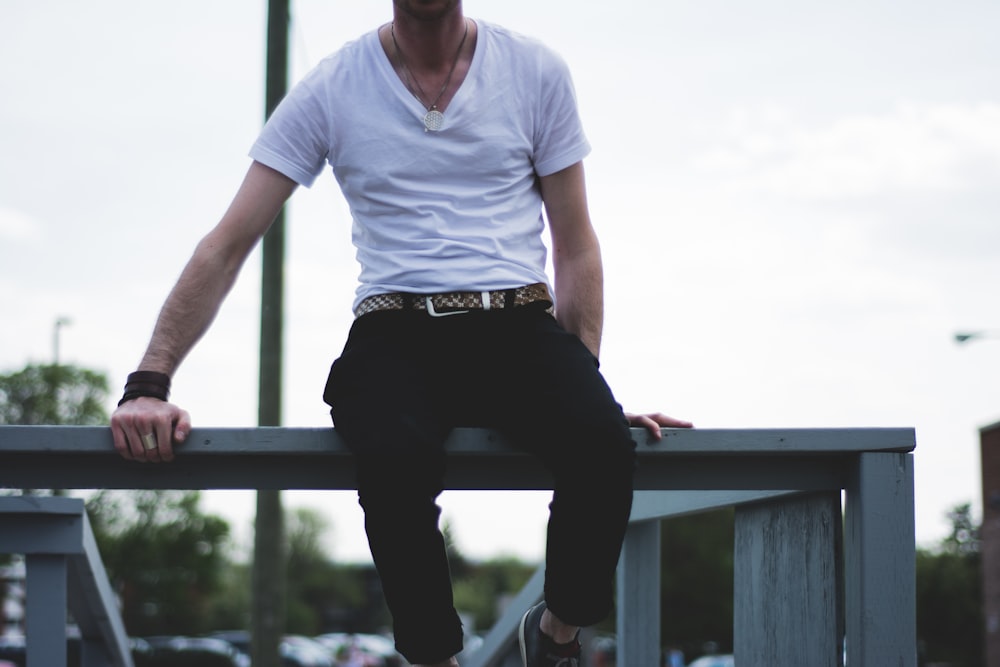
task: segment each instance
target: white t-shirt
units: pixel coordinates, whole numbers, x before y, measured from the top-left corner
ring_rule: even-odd
[[[468,74],[444,112],[444,126],[438,131],[424,131],[425,108],[399,79],[373,30],[326,58],[294,88],[276,109],[249,153],[252,158],[309,187],[326,163],[330,164],[354,217],[352,236],[361,270],[355,305],[372,294],[392,292],[426,293],[493,290],[546,281],[541,197],[536,179],[574,165],[591,150],[581,127],[569,71],[562,59],[537,41],[485,22],[480,22],[476,48]]]

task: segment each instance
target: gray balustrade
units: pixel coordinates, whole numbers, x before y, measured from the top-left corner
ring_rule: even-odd
[[[661,665],[659,630],[659,518],[736,506],[734,631],[736,660],[741,667],[820,667],[842,665],[845,645],[848,666],[916,666],[912,428],[865,429],[730,429],[664,430],[664,439],[654,443],[639,429],[633,431],[639,446],[636,500],[618,575],[618,664],[622,667]],[[316,428],[196,428],[171,464],[151,465],[124,461],[113,451],[108,428],[1,426],[0,431],[0,487],[25,488],[284,489],[354,489],[354,472],[349,452],[333,430]],[[7,499],[0,506],[0,551],[28,554],[28,651],[58,650],[65,623],[55,609],[65,609],[67,597],[88,601],[72,609],[86,639],[85,667],[130,665],[126,639],[80,505],[70,513],[60,499]],[[496,433],[479,429],[457,429],[448,440],[448,489],[550,489],[547,473],[534,459],[515,450]],[[518,618],[525,607],[541,597],[542,574],[538,572],[497,623],[467,667],[498,667],[514,643]],[[39,517],[53,515],[82,526],[79,544],[55,543]],[[53,653],[28,653],[46,656],[31,666],[65,664]],[[29,521],[23,512],[32,501],[40,504]]]

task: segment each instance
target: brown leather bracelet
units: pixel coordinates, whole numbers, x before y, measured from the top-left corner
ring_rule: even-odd
[[[119,406],[129,401],[142,397],[152,397],[166,402],[169,396],[171,381],[170,377],[166,374],[154,371],[137,371],[130,374],[127,378],[122,399],[118,402]]]

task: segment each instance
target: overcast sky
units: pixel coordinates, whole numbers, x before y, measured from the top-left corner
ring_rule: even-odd
[[[908,426],[916,427],[917,542],[931,546],[947,534],[947,510],[959,502],[980,503],[978,428],[1000,420],[1000,338],[956,346],[952,334],[965,329],[1000,329],[1000,4],[988,0],[914,1],[713,0],[589,2],[465,0],[466,14],[543,38],[569,61],[593,152],[586,162],[592,214],[605,251],[607,311],[602,367],[622,403],[632,411],[661,410],[708,428]],[[264,0],[175,0],[169,3],[126,0],[5,0],[0,18],[0,372],[52,359],[55,318],[71,318],[60,334],[60,360],[106,371],[117,391],[144,351],[157,311],[196,242],[219,218],[249,164],[246,154],[262,122],[265,14]],[[285,424],[292,426],[327,426],[321,386],[348,330],[357,271],[349,241],[350,220],[330,175],[295,195],[289,211]],[[254,255],[212,330],[175,376],[174,398],[203,426],[252,426],[256,418],[259,255]],[[461,548],[475,558],[507,553],[538,559],[542,549],[546,494],[449,494],[442,501]],[[293,81],[337,46],[390,19],[390,1],[293,0]],[[331,550],[338,559],[368,558],[353,493],[287,493],[288,505],[324,508],[332,523]],[[229,515],[245,537],[253,511],[252,493],[209,493],[209,508]]]

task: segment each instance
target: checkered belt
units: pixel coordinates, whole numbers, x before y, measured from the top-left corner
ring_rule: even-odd
[[[387,310],[424,310],[433,316],[439,316],[457,314],[473,310],[486,310],[516,307],[537,302],[546,302],[551,310],[553,300],[545,283],[537,283],[521,287],[503,290],[477,292],[471,291],[431,294],[389,293],[374,295],[363,300],[354,311],[357,318],[371,312]]]

